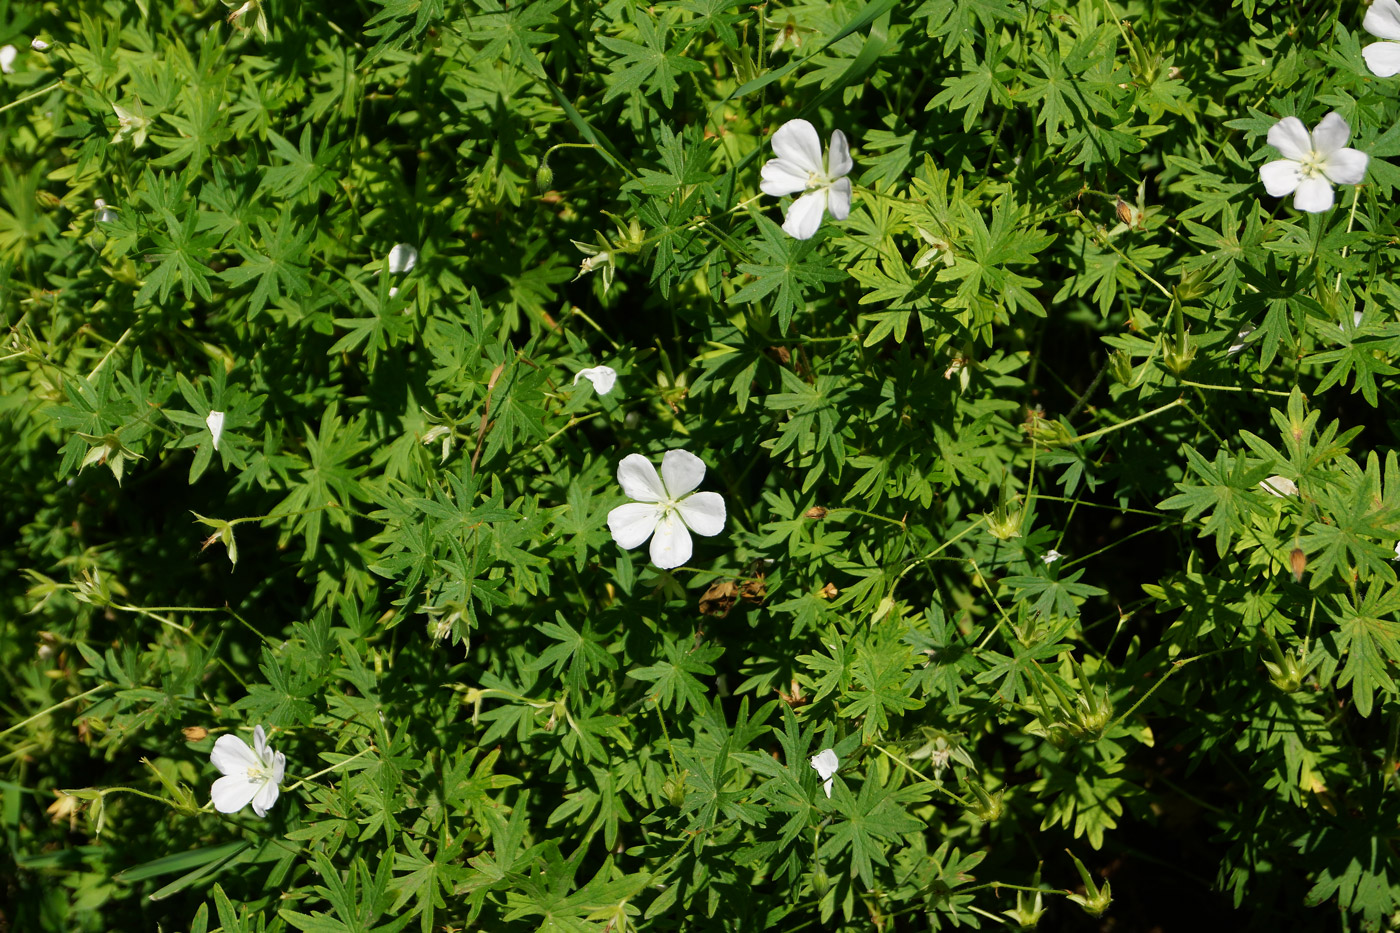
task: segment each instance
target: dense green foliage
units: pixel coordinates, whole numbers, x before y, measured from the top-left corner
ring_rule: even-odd
[[[1314,1],[827,0],[757,5],[729,0],[253,0],[231,9],[179,0],[78,0],[74,4],[0,3],[0,40],[21,50],[0,85],[0,709],[0,928],[15,931],[546,931],[1032,928],[1097,929],[1105,905],[1119,933],[1218,920],[1266,930],[1392,929],[1400,910],[1400,721],[1399,458],[1400,294],[1400,81],[1367,70],[1361,6]],[[700,457],[729,517],[681,568],[662,570],[611,538],[620,460],[682,448]],[[780,229],[786,203],[758,191],[773,132],[795,117],[851,140],[853,207],[803,242]],[[1303,214],[1260,184],[1270,127],[1290,114],[1312,127],[1336,110],[1371,162],[1328,211]],[[280,796],[265,818],[211,808],[214,740],[258,726],[288,761]],[[829,796],[808,759],[829,747],[840,758]],[[574,373],[602,363],[620,374],[608,395]],[[418,248],[411,271],[387,267],[396,243]]]

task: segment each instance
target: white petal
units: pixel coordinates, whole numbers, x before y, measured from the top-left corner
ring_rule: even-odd
[[[211,799],[217,811],[225,813],[235,813],[247,806],[260,791],[262,784],[249,779],[246,772],[239,774],[232,774],[222,777],[215,781],[211,788]]]
[[[1324,178],[1310,177],[1300,181],[1294,197],[1294,206],[1299,210],[1312,213],[1325,211],[1334,205],[1334,197],[1331,184]]]
[[[675,513],[664,515],[658,522],[650,546],[650,555],[653,564],[662,569],[670,569],[681,566],[689,560],[692,554],[692,545],[690,536],[683,522]]]
[[[586,378],[593,386],[596,392],[600,394],[608,394],[615,385],[617,374],[613,368],[606,366],[599,366],[580,370],[574,377],[573,384],[577,385],[580,378]]]
[[[36,51],[43,52],[47,50],[51,44],[40,38],[37,37],[31,40],[31,48]]]
[[[1321,167],[1325,176],[1335,184],[1359,184],[1364,178],[1369,158],[1367,154],[1352,148],[1339,148],[1329,154],[1325,162]]]
[[[1300,161],[1308,157],[1312,147],[1312,139],[1303,123],[1296,117],[1289,116],[1282,119],[1268,130],[1267,142],[1276,148],[1285,158]]]
[[[279,788],[275,782],[269,780],[262,783],[251,802],[255,814],[260,817],[265,817],[267,812],[275,802],[279,794]]]
[[[822,786],[826,796],[830,798],[832,793],[832,789],[835,779],[829,778],[823,782]]]
[[[807,121],[800,118],[786,122],[772,137],[772,149],[776,156],[807,172],[819,175],[823,174],[824,170],[820,140],[814,127]]]
[[[1061,559],[1063,555],[1056,550],[1052,549],[1043,555],[1042,559],[1045,565],[1048,566]]]
[[[1265,491],[1277,497],[1281,497],[1298,494],[1298,488],[1293,481],[1280,475],[1274,475],[1262,481],[1259,486]]]
[[[665,498],[665,490],[654,467],[643,455],[633,453],[623,458],[618,467],[618,481],[624,493],[632,499],[642,502],[659,502]]]
[[[14,73],[13,64],[17,56],[17,49],[12,45],[7,44],[0,48],[0,72],[7,74]]]
[[[790,205],[782,229],[790,235],[799,240],[809,240],[819,229],[827,198],[826,191],[819,189],[800,197]]]
[[[1320,155],[1327,156],[1344,147],[1349,139],[1351,131],[1349,126],[1339,113],[1333,111],[1326,115],[1319,123],[1312,133],[1313,149]]]
[[[1275,197],[1283,197],[1296,190],[1302,177],[1300,162],[1288,159],[1282,159],[1269,162],[1260,167],[1260,177],[1268,193]]]
[[[827,748],[820,751],[809,759],[811,767],[815,769],[823,780],[831,778],[839,768],[839,759],[833,749]]]
[[[852,194],[851,183],[848,178],[841,178],[834,182],[828,189],[827,208],[835,220],[845,220],[849,215]]]
[[[1363,19],[1363,28],[1371,34],[1383,39],[1400,40],[1400,4],[1395,0],[1374,0]]]
[[[723,529],[726,518],[726,509],[722,496],[714,492],[698,492],[678,502],[676,508],[686,525],[697,534],[708,537],[719,534]]]
[[[213,448],[217,451],[223,428],[225,419],[225,413],[220,411],[211,411],[206,419],[206,425],[212,436],[213,442]]]
[[[1353,314],[1353,323],[1354,327],[1360,327],[1363,319],[1363,311],[1355,311]]]
[[[270,758],[266,736],[263,726],[259,724],[254,729],[254,739],[253,750],[260,763],[264,765],[270,764]]]
[[[703,479],[706,471],[705,463],[697,456],[685,450],[675,449],[666,452],[662,461],[661,474],[667,492],[671,499],[679,499],[696,488]]]
[[[762,168],[760,188],[762,192],[771,196],[780,197],[801,192],[807,189],[812,181],[811,173],[792,163],[781,159],[768,160]]]
[[[638,503],[634,502],[619,506],[610,511],[607,518],[609,529],[615,542],[623,548],[629,550],[643,544],[655,529],[662,511],[660,506],[652,503]]]
[[[225,734],[217,739],[211,754],[211,763],[224,775],[246,775],[248,768],[259,767],[261,763],[253,751],[240,737],[232,734]]]
[[[279,751],[275,753],[273,764],[274,770],[273,780],[278,784],[282,782],[285,776],[285,754]]]
[[[388,255],[388,268],[391,274],[397,274],[409,272],[415,267],[418,256],[418,250],[413,246],[406,243],[399,243],[392,247]]]
[[[1400,542],[1398,542],[1395,549],[1396,557],[1391,559],[1393,560],[1400,561]]]
[[[1400,42],[1388,41],[1382,41],[1370,44],[1363,48],[1363,56],[1371,72],[1380,77],[1391,77],[1400,72]]]
[[[828,154],[827,167],[827,179],[837,179],[849,173],[853,165],[848,143],[842,131],[836,129],[832,136]]]

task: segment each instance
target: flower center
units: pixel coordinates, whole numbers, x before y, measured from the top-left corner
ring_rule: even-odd
[[[1320,153],[1315,150],[1310,150],[1300,163],[1300,173],[1305,177],[1311,178],[1321,176],[1323,167],[1326,162],[1326,158]]]
[[[272,776],[271,769],[261,765],[254,765],[247,769],[248,780],[252,783],[265,783],[271,780]]]

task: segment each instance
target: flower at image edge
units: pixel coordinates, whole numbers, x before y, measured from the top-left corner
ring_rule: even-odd
[[[700,458],[684,450],[675,449],[664,453],[660,476],[649,460],[638,454],[629,454],[618,466],[618,481],[625,494],[635,501],[611,509],[607,518],[609,529],[615,542],[625,549],[636,548],[651,537],[650,555],[653,564],[662,569],[670,569],[684,565],[692,555],[691,531],[706,537],[717,535],[723,530],[726,514],[723,498],[715,492],[693,492],[705,475],[706,467]]]
[[[1391,77],[1400,72],[1400,3],[1395,0],[1374,0],[1363,19],[1363,28],[1369,33],[1385,41],[1370,44],[1363,48],[1362,53],[1369,69],[1379,77]]]

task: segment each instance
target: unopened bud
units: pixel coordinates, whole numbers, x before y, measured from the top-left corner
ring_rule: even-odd
[[[554,178],[554,174],[548,163],[547,159],[542,159],[536,173],[536,186],[538,193],[542,195],[547,192],[552,188]]]
[[[31,40],[31,48],[37,52],[44,52],[50,48],[50,44],[42,39],[37,37]]]

